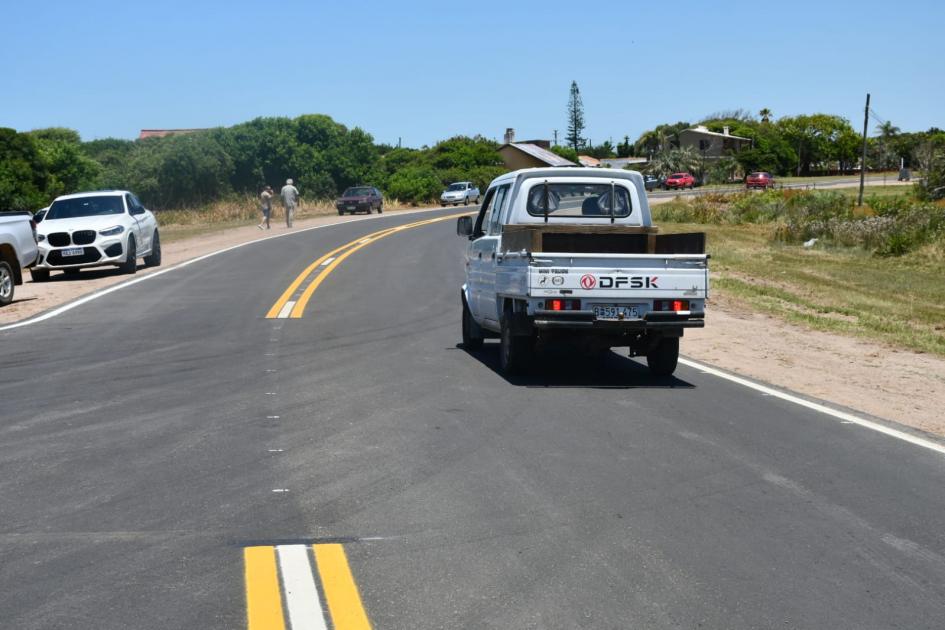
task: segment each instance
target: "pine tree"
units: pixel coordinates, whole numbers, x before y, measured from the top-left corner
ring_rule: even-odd
[[[584,120],[583,104],[579,89],[576,81],[572,81],[568,105],[568,119],[567,134],[565,138],[566,144],[576,151],[583,147],[585,140],[582,136],[585,127]]]

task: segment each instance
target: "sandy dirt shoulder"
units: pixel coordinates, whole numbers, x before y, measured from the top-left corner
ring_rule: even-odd
[[[706,310],[706,328],[686,330],[680,352],[691,358],[736,373],[931,433],[945,436],[945,421],[939,411],[945,406],[945,360],[936,357],[857,338],[811,330],[748,309],[738,302],[718,296],[717,291]]]
[[[696,360],[797,392],[932,433],[945,436],[945,422],[939,411],[945,407],[945,360],[861,339],[814,331],[748,310],[742,305],[716,293],[707,310],[707,328],[687,331],[682,344],[683,354]],[[28,278],[24,285],[17,287],[16,302],[0,310],[0,325],[23,320],[103,288],[128,280],[130,276],[118,274],[116,269],[86,270],[77,278],[67,278],[61,274],[53,274],[48,283],[34,284]],[[224,248],[286,232],[283,226],[263,233],[252,225],[217,231],[163,245],[163,268]],[[354,217],[325,216],[297,221],[294,230],[358,220]],[[156,271],[139,268],[138,276]]]

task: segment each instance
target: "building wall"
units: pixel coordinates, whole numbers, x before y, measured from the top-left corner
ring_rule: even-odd
[[[708,148],[705,153],[706,158],[717,158],[737,152],[743,148],[750,146],[750,141],[732,137],[715,136],[692,131],[685,130],[679,133],[680,143],[681,147],[690,147],[701,156],[700,140],[704,140],[710,143]]]

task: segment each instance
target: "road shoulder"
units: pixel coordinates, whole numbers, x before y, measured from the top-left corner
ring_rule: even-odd
[[[945,360],[929,355],[902,349],[863,339],[811,330],[785,322],[774,317],[744,309],[739,302],[716,295],[707,309],[706,328],[687,331],[681,349],[686,356],[728,371],[933,434],[945,435],[945,422],[939,412],[945,405]]]

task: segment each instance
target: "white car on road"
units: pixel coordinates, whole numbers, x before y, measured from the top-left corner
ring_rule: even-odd
[[[480,197],[480,192],[473,182],[457,182],[449,185],[447,189],[441,194],[440,201],[444,206],[461,204],[468,205],[471,201],[475,203],[479,203]]]
[[[37,228],[40,254],[38,262],[31,270],[32,279],[37,282],[48,281],[50,270],[61,270],[68,274],[76,273],[83,268],[112,265],[117,266],[125,273],[134,274],[137,269],[137,258],[143,258],[146,266],[158,266],[161,262],[160,236],[157,222],[153,214],[142,205],[135,195],[127,191],[97,191],[58,197],[50,206],[46,216]]]

